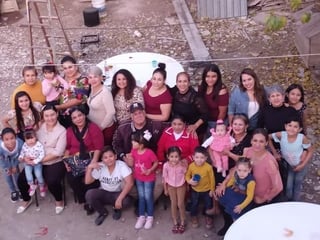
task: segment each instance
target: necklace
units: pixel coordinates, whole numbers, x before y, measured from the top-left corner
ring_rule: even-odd
[[[89,99],[88,97],[89,103],[90,105],[92,101],[92,100],[102,92],[103,88],[102,86],[100,89],[101,90],[99,90],[94,94],[90,94]]]

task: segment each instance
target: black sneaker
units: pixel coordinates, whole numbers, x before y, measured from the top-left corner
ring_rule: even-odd
[[[17,191],[13,191],[15,192],[11,192],[11,202],[14,203],[18,201],[19,199],[19,192]]]
[[[121,217],[122,213],[120,209],[114,209],[113,216],[111,217],[115,220],[119,220]]]
[[[98,226],[102,224],[108,215],[108,211],[107,211],[103,214],[99,214],[99,215],[95,220],[95,224]]]
[[[95,211],[92,207],[92,206],[87,203],[84,204],[84,209],[86,212],[88,216],[93,214]]]

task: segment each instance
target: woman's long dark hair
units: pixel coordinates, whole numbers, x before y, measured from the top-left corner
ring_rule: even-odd
[[[35,108],[32,103],[31,97],[29,96],[27,92],[23,91],[18,91],[20,92],[17,92],[14,98],[15,106],[16,117],[17,127],[20,131],[24,131],[26,126],[25,127],[24,122],[22,114],[22,110],[19,105],[18,102],[19,98],[25,96],[29,99],[30,103],[30,106],[29,106],[32,112],[34,120],[34,124],[33,126],[37,125],[40,121],[40,115],[38,111]]]
[[[245,87],[243,86],[242,79],[242,75],[245,74],[249,75],[250,76],[254,79],[254,96],[258,103],[261,108],[263,106],[267,103],[265,91],[263,85],[261,85],[258,77],[254,70],[250,68],[244,68],[240,74],[240,80],[239,87],[242,91],[246,91]]]
[[[118,92],[120,88],[117,86],[116,81],[118,74],[122,74],[127,80],[127,86],[125,89],[124,96],[127,101],[131,99],[133,96],[134,89],[136,88],[136,81],[134,77],[131,72],[125,69],[119,69],[114,75],[112,81],[111,87],[111,91],[113,98],[115,97]]]
[[[208,85],[206,82],[206,77],[208,72],[213,72],[217,74],[217,80],[213,88],[213,95],[212,100],[214,100],[218,97],[220,90],[226,88],[224,84],[222,82],[222,76],[219,67],[215,64],[211,64],[205,67],[202,75],[202,79],[201,83],[199,87],[199,92],[202,97],[205,97],[206,92],[208,87]]]

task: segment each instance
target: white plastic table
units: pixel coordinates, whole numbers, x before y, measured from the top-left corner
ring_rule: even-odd
[[[147,81],[151,79],[153,71],[158,67],[159,62],[166,64],[166,68],[167,76],[166,83],[171,87],[175,86],[176,80],[176,75],[180,72],[184,71],[183,67],[179,62],[172,58],[168,56],[160,54],[148,52],[136,52],[132,53],[128,53],[114,56],[104,60],[96,65],[102,69],[105,76],[106,76],[105,85],[111,86],[112,78],[117,71],[121,69],[127,69],[132,73],[136,80],[138,86],[143,87]]]
[[[233,223],[225,235],[224,240],[320,240],[320,224],[319,220],[320,212],[320,205],[316,204],[300,202],[284,202],[280,203],[271,204],[256,208],[246,213]]]

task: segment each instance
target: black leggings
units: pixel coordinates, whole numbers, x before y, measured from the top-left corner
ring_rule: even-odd
[[[49,191],[51,192],[54,197],[56,201],[62,201],[62,180],[65,174],[65,167],[63,163],[64,162],[60,162],[50,165],[43,165],[43,175]],[[28,192],[29,188],[29,184],[27,182],[25,174],[25,170],[23,169],[19,175],[18,180],[18,186],[24,201],[29,201],[31,198]]]

